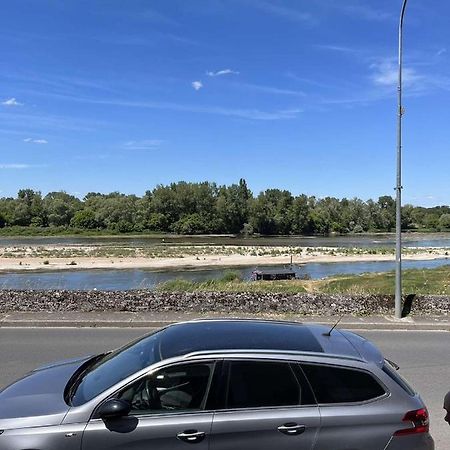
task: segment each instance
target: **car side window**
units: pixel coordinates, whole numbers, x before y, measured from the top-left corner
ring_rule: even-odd
[[[227,386],[225,404],[227,409],[242,408],[271,407],[300,405],[311,403],[311,398],[310,391],[308,386],[301,386],[294,371],[289,363],[279,362],[251,361],[229,361],[227,365]]]
[[[142,414],[175,412],[184,411],[199,411],[205,409],[208,392],[214,369],[214,363],[193,363],[170,366],[159,370],[135,382],[119,393],[117,397],[131,403],[131,414],[141,415]]]
[[[316,364],[302,364],[301,366],[312,387],[314,393],[319,404],[347,403],[369,401],[385,394],[385,390],[373,376],[366,372],[354,369]]]

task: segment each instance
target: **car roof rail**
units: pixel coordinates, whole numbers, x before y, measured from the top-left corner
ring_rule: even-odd
[[[278,355],[295,356],[313,356],[332,359],[343,360],[348,360],[360,362],[367,362],[364,359],[352,356],[341,354],[333,354],[321,352],[305,351],[269,349],[212,349],[210,350],[194,351],[182,356],[184,359],[188,359],[199,356],[210,356],[220,354],[242,354],[246,355],[250,354],[265,355],[270,355],[274,356]]]
[[[242,317],[216,317],[212,318],[198,318],[192,319],[188,321],[182,322],[178,322],[180,323],[199,322],[226,321],[230,322],[235,321],[241,321],[260,322],[277,323],[284,324],[305,325],[309,325],[302,322],[289,320],[275,319],[268,318]]]

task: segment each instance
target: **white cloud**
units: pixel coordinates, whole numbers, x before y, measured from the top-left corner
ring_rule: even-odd
[[[436,56],[440,56],[448,51],[447,50],[446,48],[441,48],[436,54]]]
[[[128,150],[150,150],[160,146],[163,142],[162,140],[154,139],[147,139],[145,140],[135,140],[129,141],[124,144],[124,148]]]
[[[360,53],[360,51],[354,48],[346,46],[334,45],[316,45],[315,47],[323,50],[327,50],[342,53],[356,54]]]
[[[27,164],[20,164],[15,163],[11,164],[0,164],[0,169],[26,169],[32,167],[31,165]]]
[[[48,141],[44,139],[37,139],[27,138],[23,140],[27,143],[42,144],[48,144]]]
[[[24,104],[17,101],[16,98],[12,97],[14,98],[10,98],[2,102],[1,104],[5,106],[21,106]]]
[[[246,83],[235,83],[234,85],[239,87],[271,94],[282,95],[297,96],[304,97],[306,94],[302,91],[293,90],[281,88],[270,86],[261,85]]]
[[[200,81],[195,81],[191,83],[192,87],[197,91],[201,89],[202,87],[203,89],[203,83]]]
[[[398,82],[398,67],[391,59],[386,59],[377,63],[371,64],[371,69],[375,70],[371,80],[377,85],[384,86],[395,86]],[[423,80],[423,76],[417,73],[415,69],[407,67],[403,67],[402,72],[402,80],[404,85],[409,86],[415,85]]]
[[[240,72],[229,69],[225,69],[214,72],[212,71],[207,71],[206,74],[211,77],[221,76],[226,75],[238,75],[239,73]]]

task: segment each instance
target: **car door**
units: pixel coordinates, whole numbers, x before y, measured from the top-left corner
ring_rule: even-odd
[[[239,449],[254,450],[313,450],[320,424],[319,411],[308,384],[297,366],[284,361],[254,360],[225,360],[222,377],[223,393],[221,409],[217,410],[214,415],[210,441],[210,450],[234,450]]]
[[[113,396],[131,403],[131,410],[128,416],[104,420],[93,415],[86,426],[82,439],[82,450],[150,450],[181,450],[192,445],[199,450],[208,450],[213,413],[206,410],[207,400],[216,364],[211,361],[176,364],[165,367],[132,383]]]
[[[379,450],[385,448],[398,425],[390,416],[396,417],[397,413],[395,406],[391,404],[391,400],[385,386],[369,372],[352,367],[334,366],[322,364],[302,364],[302,368],[313,389],[314,393],[319,405],[321,417],[321,428],[316,445],[316,450],[345,450],[349,449],[358,450]]]

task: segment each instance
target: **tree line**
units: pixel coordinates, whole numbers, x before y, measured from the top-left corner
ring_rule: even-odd
[[[16,226],[27,227],[63,227],[69,229],[96,230],[108,230],[121,233],[134,232],[171,232],[181,234],[208,234],[215,233],[279,235],[296,234],[307,235],[337,233],[357,233],[375,231],[393,231],[395,227],[395,200],[389,196],[381,196],[377,200],[341,199],[332,197],[318,198],[302,194],[294,197],[288,190],[268,189],[254,196],[245,182],[243,178],[236,184],[221,186],[211,182],[190,183],[182,181],[168,185],[159,185],[141,197],[117,192],[106,194],[90,192],[82,200],[65,192],[51,192],[44,196],[40,192],[30,189],[21,189],[15,198],[0,198],[0,228]],[[402,228],[406,230],[450,230],[450,206],[425,207],[406,205],[402,207]]]

